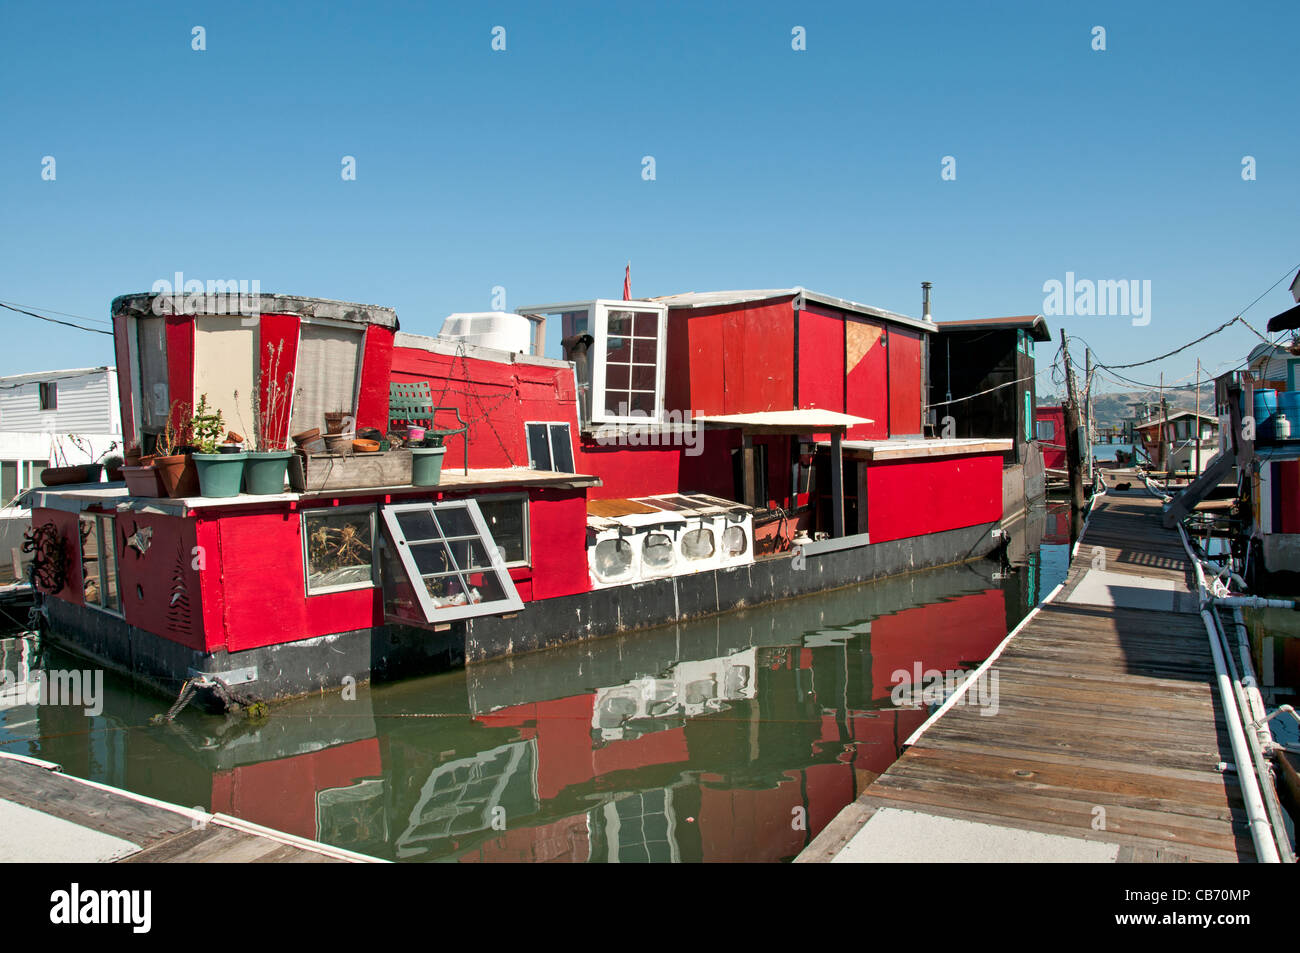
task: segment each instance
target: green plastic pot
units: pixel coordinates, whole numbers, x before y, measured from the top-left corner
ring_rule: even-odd
[[[434,486],[439,484],[442,465],[446,449],[445,447],[412,447],[412,484],[416,486]]]
[[[192,456],[197,470],[201,496],[213,498],[233,497],[239,495],[247,453],[194,453]]]
[[[248,460],[244,474],[245,492],[254,495],[272,495],[284,492],[288,462],[293,455],[293,450],[266,452],[251,452],[247,454]]]

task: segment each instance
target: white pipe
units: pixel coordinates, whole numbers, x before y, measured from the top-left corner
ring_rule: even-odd
[[[1279,599],[1271,599],[1257,596],[1239,595],[1229,595],[1227,596],[1213,596],[1210,601],[1217,605],[1232,607],[1254,608],[1259,609],[1265,608],[1296,609],[1296,604],[1295,600]]]
[[[1221,703],[1223,707],[1240,786],[1258,862],[1281,863],[1265,808],[1253,760],[1242,726],[1242,719],[1227,673],[1216,624],[1207,608],[1201,608],[1200,614],[1208,636],[1212,653]],[[1208,591],[1202,567],[1192,550],[1185,531],[1180,522],[1178,527],[1181,539],[1194,568],[1198,584],[1198,595],[1202,596]]]
[[[1265,752],[1276,745],[1266,724],[1269,717],[1255,675],[1248,641],[1245,634],[1247,630],[1241,609],[1233,607],[1233,620],[1236,633],[1238,652],[1241,659],[1242,684],[1251,712],[1251,722],[1255,729],[1257,740]]]

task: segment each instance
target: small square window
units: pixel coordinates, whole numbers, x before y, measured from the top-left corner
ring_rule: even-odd
[[[1055,430],[1053,421],[1048,420],[1036,421],[1036,439],[1041,442],[1051,442],[1054,437]]]
[[[302,519],[307,590],[309,595],[374,586],[373,547],[375,528],[375,510],[371,507],[347,507],[303,512]]]
[[[57,382],[43,382],[38,385],[39,390],[40,411],[51,411],[57,409]]]

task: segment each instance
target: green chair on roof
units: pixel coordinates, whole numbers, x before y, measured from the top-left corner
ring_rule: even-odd
[[[422,426],[426,428],[426,435],[440,437],[445,442],[447,438],[462,434],[464,441],[464,472],[468,476],[468,424],[461,418],[458,408],[434,405],[429,381],[390,382],[390,397],[389,430],[406,425]],[[441,411],[444,421],[448,413],[454,416],[457,426],[449,429],[439,428],[437,420]]]

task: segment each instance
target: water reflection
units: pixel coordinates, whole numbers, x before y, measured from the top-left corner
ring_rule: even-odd
[[[1057,517],[1040,509],[1012,537],[1005,561],[983,560],[709,619],[472,667],[466,671],[357,690],[355,701],[333,695],[276,707],[263,723],[186,711],[170,726],[147,725],[168,703],[110,676],[103,715],[88,718],[81,709],[48,704],[0,706],[0,747],[59,762],[67,771],[182,804],[218,811],[363,852],[404,861],[788,861],[898,755],[902,741],[929,715],[926,708],[897,708],[889,699],[896,671],[974,667],[1064,574],[1063,547]],[[5,641],[0,661],[13,678],[46,668],[85,666],[27,639]]]

